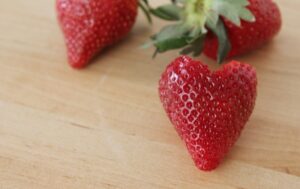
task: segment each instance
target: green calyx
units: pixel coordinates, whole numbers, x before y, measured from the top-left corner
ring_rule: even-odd
[[[206,30],[205,26],[208,14],[211,9],[212,0],[187,0],[184,9],[184,16],[185,23],[191,27],[198,27],[202,29],[204,31]]]
[[[148,0],[138,0],[138,4],[141,9],[145,15],[149,23],[152,24],[152,18],[150,12],[150,6]]]
[[[156,47],[156,53],[162,53],[169,50],[178,49],[182,49],[180,54],[191,54],[194,56],[199,56],[202,52],[206,36],[208,30],[212,31],[217,37],[219,42],[218,61],[220,64],[224,60],[232,48],[227,36],[227,31],[221,17],[225,18],[240,27],[241,20],[252,22],[256,20],[253,15],[247,7],[249,4],[248,0],[172,0],[172,4],[163,5],[154,9],[150,8],[151,14],[162,19],[175,22],[172,25],[164,27],[158,34],[152,36],[150,44]]]

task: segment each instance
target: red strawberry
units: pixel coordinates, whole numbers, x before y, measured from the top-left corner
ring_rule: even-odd
[[[253,13],[256,18],[256,22],[250,22],[242,21],[241,27],[236,26],[231,22],[225,19],[225,26],[227,30],[227,34],[231,44],[231,49],[227,56],[227,58],[233,57],[237,55],[241,55],[259,47],[274,37],[279,31],[281,27],[281,14],[279,9],[277,5],[271,0],[249,0],[250,4],[248,7],[251,12]],[[217,58],[218,44],[218,39],[213,33],[209,33],[206,40],[205,44],[204,53],[209,57],[215,59]]]
[[[271,39],[278,33],[281,27],[281,14],[277,5],[271,0],[186,0],[170,5],[165,5],[151,10],[152,14],[163,19],[175,21],[179,23],[164,27],[161,32],[152,37],[152,42],[156,48],[158,53],[162,53],[169,50],[183,48],[181,54],[188,54],[193,53],[194,56],[200,55],[202,51],[208,56],[218,60],[220,62],[227,58],[242,54],[257,48]]]
[[[159,91],[161,100],[169,118],[174,125],[178,133],[184,142],[196,165],[199,169],[207,171],[215,169],[239,137],[254,108],[256,97],[256,88],[257,84],[256,71],[250,65],[244,64],[234,61],[224,66],[222,70],[214,72],[210,71],[207,66],[186,56],[181,56],[175,60],[170,64],[162,75],[159,85]]]
[[[65,40],[68,52],[68,57],[70,65],[75,68],[81,68],[87,65],[89,62],[95,55],[106,47],[116,43],[129,33],[135,21],[137,14],[137,0],[57,0],[56,2],[58,17],[61,27],[65,36]]]

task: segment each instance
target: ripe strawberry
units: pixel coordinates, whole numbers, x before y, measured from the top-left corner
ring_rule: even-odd
[[[68,52],[68,57],[70,65],[75,68],[81,68],[87,65],[88,63],[95,55],[106,47],[116,43],[128,34],[135,22],[138,4],[137,0],[57,0],[56,3],[58,18],[63,32],[65,36],[65,40]]]
[[[281,14],[279,9],[277,5],[271,0],[249,0],[250,4],[248,7],[249,9],[254,15],[256,19],[256,22],[248,22],[242,21],[241,27],[236,26],[231,22],[227,20],[223,21],[227,30],[227,34],[231,45],[231,49],[227,56],[229,58],[239,55],[243,54],[259,47],[274,37],[279,31],[281,27]],[[207,36],[204,49],[204,53],[209,57],[215,59],[217,58],[218,44],[218,40],[213,33],[209,33]]]
[[[159,85],[160,98],[167,113],[171,121],[174,125],[178,133],[184,142],[196,165],[199,169],[207,171],[215,169],[226,154],[238,139],[255,106],[257,81],[256,72],[250,65],[244,64],[234,61],[224,66],[222,70],[214,72],[210,71],[207,66],[186,56],[181,56],[175,60],[170,64],[162,75]]]
[[[173,49],[184,48],[180,53],[187,54],[193,53],[194,56],[200,55],[203,51],[208,56],[217,60],[220,64],[224,59],[243,54],[259,47],[274,37],[279,31],[281,27],[281,15],[278,6],[271,0],[187,0],[183,1],[179,1],[170,5],[165,5],[151,10],[152,14],[163,19],[175,21],[179,23],[163,28],[161,32],[152,37],[152,42],[160,53]]]

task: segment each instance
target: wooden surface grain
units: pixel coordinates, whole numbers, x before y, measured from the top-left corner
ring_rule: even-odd
[[[153,28],[148,26],[142,14],[132,32],[123,42],[109,49],[97,58],[91,66],[81,71],[72,70],[66,63],[65,47],[61,33],[57,25],[54,8],[54,1],[24,0],[0,0],[0,189],[108,189],[115,188],[134,189],[148,188],[243,189],[300,189],[300,45],[299,0],[277,0],[282,10],[284,24],[280,35],[274,40],[257,51],[237,59],[250,63],[257,68],[259,80],[259,93],[255,110],[241,138],[218,169],[209,173],[200,172],[194,165],[183,144],[165,115],[158,98],[157,83],[160,75],[168,63],[178,55],[175,51],[159,56],[154,62],[151,58],[152,50],[138,49],[148,36],[161,27],[163,23],[157,21]],[[204,57],[199,57],[213,68],[219,67]],[[157,4],[164,1],[153,0]]]

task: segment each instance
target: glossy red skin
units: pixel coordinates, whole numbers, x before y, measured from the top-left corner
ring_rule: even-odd
[[[57,0],[56,3],[58,18],[62,30],[64,34],[68,53],[68,59],[71,66],[75,68],[81,68],[86,66],[92,58],[106,47],[116,43],[127,35],[134,25],[137,14],[137,0]]]
[[[230,149],[238,139],[254,108],[257,91],[256,89],[257,85],[256,71],[250,65],[244,64],[234,61],[224,66],[220,71],[212,72],[205,65],[186,56],[181,56],[171,63],[163,74],[159,83],[159,92],[161,100],[169,118],[180,136],[185,143],[189,152],[198,168],[205,171],[209,171],[216,168]]]
[[[248,52],[258,48],[273,38],[280,30],[282,24],[281,15],[280,11],[277,5],[271,0],[249,0],[250,4],[248,7],[255,16],[256,20],[255,22],[250,22],[242,21],[241,27],[236,26],[229,21],[225,20],[225,26],[227,30],[228,36],[232,46],[232,48],[227,57],[227,58],[231,58],[235,56],[241,55]],[[218,41],[215,35],[210,32],[207,37],[205,44],[204,50],[204,54],[211,58],[216,59],[217,55],[218,45]]]

